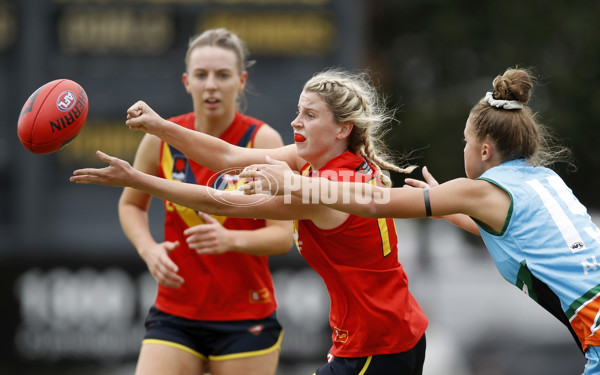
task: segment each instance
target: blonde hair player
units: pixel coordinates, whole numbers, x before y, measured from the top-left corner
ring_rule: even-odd
[[[228,216],[294,219],[294,236],[298,249],[307,262],[324,280],[331,300],[330,319],[332,343],[329,363],[316,370],[316,375],[421,375],[423,367],[427,319],[409,290],[407,277],[398,259],[396,230],[392,219],[365,219],[318,205],[308,205],[295,198],[291,204],[284,204],[284,197],[252,196],[234,192],[217,192],[209,188],[158,179],[135,170],[124,161],[99,153],[100,158],[111,165],[104,169],[86,169],[75,171],[71,181],[133,187],[182,205],[209,212],[220,212]],[[129,109],[127,123],[131,128],[144,130],[159,137],[187,153],[190,157],[214,170],[244,166],[264,160],[268,153],[284,161],[293,169],[311,178],[321,176],[383,186],[379,168],[403,169],[385,161],[385,154],[378,146],[377,130],[388,117],[366,74],[352,74],[338,70],[327,70],[312,77],[305,85],[298,102],[298,115],[292,122],[295,144],[272,150],[249,149],[236,147],[204,134],[187,131],[159,117],[145,103],[139,102]]]
[[[158,283],[157,297],[145,321],[146,331],[136,369],[136,375],[165,374],[202,374],[210,368],[212,375],[276,374],[283,330],[276,317],[276,301],[267,255],[284,254],[293,246],[290,236],[291,222],[232,218],[210,215],[183,207],[167,200],[165,204],[164,242],[157,242],[151,234],[148,223],[148,210],[152,197],[140,190],[124,188],[119,204],[119,212],[122,228]],[[238,112],[248,77],[246,68],[251,63],[242,40],[226,29],[211,29],[193,37],[189,42],[182,81],[192,100],[194,111],[170,118],[174,126],[195,133],[209,134],[241,147],[273,148],[283,146],[280,135],[262,121]],[[234,189],[235,184],[209,169],[189,159],[183,151],[164,142],[154,135],[146,134],[139,145],[134,164],[135,169],[167,180]]]
[[[282,162],[249,167],[243,174],[258,179],[242,189],[252,191],[258,181],[266,189],[289,180],[285,189],[298,196],[317,197],[322,193],[337,193],[338,200],[319,200],[323,205],[364,217],[389,217],[406,218],[431,216],[442,217],[482,237],[499,271],[506,280],[520,288],[567,327],[588,361],[583,375],[600,375],[599,349],[600,337],[600,232],[582,205],[558,175],[546,166],[556,161],[569,161],[567,149],[553,142],[528,105],[535,80],[527,69],[513,68],[493,80],[493,92],[488,92],[471,110],[464,130],[465,144],[464,161],[467,178],[458,178],[439,185],[424,167],[423,172],[427,183],[407,178],[407,183],[424,189],[405,188],[383,189],[323,180],[316,181],[292,174]],[[311,196],[311,189],[318,189],[317,194]],[[383,193],[389,199],[381,200]]]

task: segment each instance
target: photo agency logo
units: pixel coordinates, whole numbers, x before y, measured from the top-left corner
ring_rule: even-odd
[[[208,190],[212,198],[221,203],[233,206],[256,206],[267,202],[279,195],[283,195],[283,204],[291,204],[293,195],[299,196],[303,204],[315,204],[352,203],[365,204],[373,202],[379,204],[390,203],[390,190],[386,188],[378,188],[380,179],[369,173],[363,173],[350,170],[330,171],[325,171],[308,178],[301,178],[298,172],[288,170],[278,177],[263,169],[259,170],[259,177],[253,178],[243,178],[238,175],[243,168],[231,168],[219,172],[212,176],[208,184],[216,190]],[[249,188],[239,190],[239,187],[248,183]],[[343,182],[344,184],[332,184],[332,182]]]
[[[237,188],[251,181],[251,179],[239,177],[239,173],[243,170],[243,166],[238,168],[234,167],[223,170],[216,173],[209,178],[206,185],[211,187],[215,190],[208,190],[209,195],[214,199],[220,203],[232,206],[238,206],[242,207],[255,206],[265,203],[274,198],[280,189],[275,180],[275,185],[272,184],[273,179],[271,175],[268,182],[259,184],[261,188],[255,190],[254,194],[246,195]]]
[[[372,175],[350,170],[340,170],[338,171],[324,171],[317,176],[306,179],[299,178],[298,172],[285,171],[283,181],[283,187],[284,203],[289,204],[292,199],[291,197],[293,192],[300,191],[301,200],[303,204],[311,203],[316,204],[322,203],[326,204],[355,202],[359,204],[365,204],[373,202],[380,204],[390,203],[390,190],[387,188],[376,189],[378,179]],[[265,190],[263,186],[257,185],[256,191]],[[269,179],[269,185],[266,190],[270,189],[272,184]],[[385,171],[386,175],[389,179],[389,174]],[[344,184],[337,184],[334,182],[339,182]]]

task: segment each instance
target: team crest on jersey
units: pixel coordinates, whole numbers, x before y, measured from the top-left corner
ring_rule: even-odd
[[[174,158],[173,165],[172,176],[174,180],[185,181],[188,162],[187,158],[178,156]]]
[[[261,288],[263,289],[255,290],[250,290],[249,295],[250,303],[254,304],[259,303],[270,303],[271,301],[271,294],[268,288]]]
[[[334,336],[333,339],[334,342],[340,342],[344,343],[347,342],[349,336],[349,332],[347,330],[343,330],[336,327],[334,330],[333,335]]]

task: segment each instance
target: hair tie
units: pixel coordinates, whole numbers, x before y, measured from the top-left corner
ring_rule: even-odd
[[[501,108],[510,110],[517,109],[522,109],[524,105],[520,102],[515,100],[497,100],[493,98],[493,93],[491,92],[487,92],[484,99],[492,106],[497,108]]]

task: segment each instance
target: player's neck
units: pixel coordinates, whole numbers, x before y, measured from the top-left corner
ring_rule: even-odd
[[[210,116],[196,117],[195,124],[195,130],[199,131],[206,134],[216,137],[220,137],[229,127],[232,123],[235,117],[235,112],[231,116],[211,117]]]

